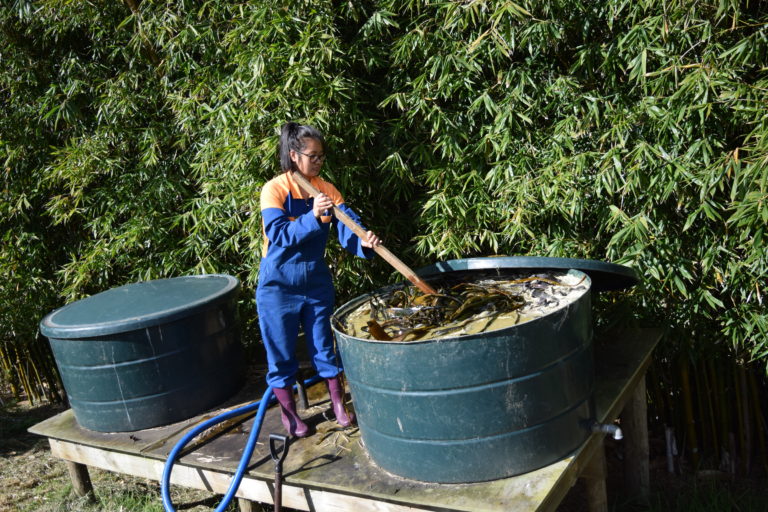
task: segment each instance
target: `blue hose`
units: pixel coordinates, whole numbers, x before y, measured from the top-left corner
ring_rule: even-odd
[[[256,444],[267,407],[275,402],[273,396],[272,387],[268,387],[260,401],[221,414],[198,425],[183,436],[170,452],[164,468],[161,483],[161,492],[163,505],[166,512],[175,512],[169,493],[170,477],[173,466],[179,454],[188,443],[203,431],[221,422],[250,412],[258,408],[250,434],[242,455],[240,462],[227,491],[215,512],[223,512],[227,507],[236,493],[249,462]],[[305,386],[309,386],[323,380],[319,375],[303,381]]]

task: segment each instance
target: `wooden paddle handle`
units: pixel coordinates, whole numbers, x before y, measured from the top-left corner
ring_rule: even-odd
[[[436,290],[417,276],[414,271],[398,258],[382,244],[372,249],[403,275],[425,294],[437,294]],[[367,240],[367,232],[357,223],[338,207],[334,205],[333,210],[335,217],[353,231],[362,240]],[[319,195],[320,191],[316,188],[298,172],[293,171],[292,175],[294,179],[304,191],[312,197]]]

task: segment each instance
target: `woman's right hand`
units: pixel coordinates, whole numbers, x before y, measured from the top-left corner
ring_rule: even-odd
[[[331,209],[334,205],[330,198],[326,194],[321,193],[314,198],[313,209],[313,215],[318,219],[325,214],[325,216],[330,215],[324,213]]]

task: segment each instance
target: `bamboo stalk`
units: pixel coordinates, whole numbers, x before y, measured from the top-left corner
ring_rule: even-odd
[[[656,368],[656,364],[652,364],[648,371],[648,376],[647,380],[649,392],[654,410],[659,417],[662,424],[666,426],[669,420],[669,411],[667,407],[661,380],[658,374],[658,369]]]
[[[737,460],[737,449],[739,452],[738,461],[735,465],[734,474],[737,474],[743,468],[744,456],[744,428],[745,430],[743,410],[744,406],[742,393],[740,391],[740,377],[736,362],[733,362],[733,371],[732,380],[735,398],[736,432],[732,439],[733,457]]]
[[[36,397],[36,400],[41,401],[45,398],[45,390],[46,388],[45,383],[41,376],[41,374],[38,369],[39,365],[41,362],[39,358],[33,352],[28,350],[28,360],[31,366],[31,369],[33,373],[34,380],[36,383],[36,389],[35,393]]]
[[[699,369],[704,362],[700,361],[693,365],[693,390],[696,401],[699,421],[700,446],[702,455],[706,455],[713,445],[712,439],[713,433],[707,420],[707,407],[705,393],[705,386],[703,382],[703,377]]]
[[[16,366],[17,374],[21,383],[23,390],[29,399],[33,393],[28,378],[28,376],[24,368],[21,356],[17,348],[15,351],[16,359]]]
[[[674,459],[677,455],[676,441],[674,435],[674,429],[669,426],[665,426],[665,442],[666,450],[667,470],[670,474],[674,474],[675,470],[675,466]]]
[[[654,363],[649,370],[649,376],[645,381],[650,384],[651,391],[655,397],[656,405],[664,428],[665,440],[665,454],[667,465],[667,471],[671,474],[675,474],[675,460],[678,455],[674,425],[675,421],[674,410],[671,406],[669,379],[663,377],[663,367],[658,363]]]
[[[4,376],[7,376],[8,384],[11,385],[11,378],[10,369],[8,364],[6,351],[4,347],[6,342],[2,341],[0,344],[0,368]]]
[[[702,361],[702,377],[704,384],[703,395],[704,393],[707,406],[709,425],[711,436],[711,449],[716,461],[719,461],[719,434],[716,423],[716,415],[713,397],[713,390],[708,369],[710,359]]]
[[[17,370],[21,370],[24,375],[24,381],[27,399],[33,406],[37,400],[38,402],[38,386],[36,385],[34,371],[34,362],[31,358],[28,348],[25,344],[16,349],[18,358]]]
[[[47,342],[44,349],[46,362],[45,368],[48,375],[48,379],[53,395],[58,402],[66,402],[66,395],[56,362],[50,347]]]
[[[372,249],[403,275],[425,294],[435,294],[438,292],[428,284],[422,280],[404,263],[392,253],[382,244]],[[359,237],[364,240],[367,238],[367,232],[340,209],[334,205],[333,212],[337,219],[347,226]],[[305,178],[299,172],[292,172],[292,176],[302,189],[312,197],[316,197],[320,192]]]
[[[754,413],[756,428],[756,435],[760,451],[760,461],[766,474],[768,474],[768,451],[766,445],[766,437],[768,437],[768,426],[766,425],[761,403],[759,388],[753,371],[748,373],[749,381],[752,394],[752,405]]]
[[[730,431],[729,434],[729,449],[731,456],[730,458],[729,471],[734,478],[737,472],[736,440],[734,432]]]
[[[42,363],[33,343],[31,344],[25,343],[21,349],[21,354],[23,354],[24,364],[23,366],[29,387],[28,396],[30,403],[40,402],[44,400],[45,396],[45,383],[38,369]]]
[[[727,442],[727,430],[725,422],[723,420],[723,410],[722,391],[716,374],[714,361],[711,357],[707,362],[708,380],[711,386],[709,393],[710,402],[712,407],[712,420],[713,428],[716,429],[717,435],[715,438],[715,455],[720,465],[723,461],[723,450]]]
[[[50,358],[46,358],[46,363],[43,367],[46,374],[46,380],[48,383],[47,392],[49,400],[55,402],[63,402],[63,385],[60,380],[58,374],[55,370],[55,362]]]
[[[727,382],[729,382],[729,360],[725,359],[719,361],[715,368],[720,368],[716,373],[718,380],[718,395],[720,403],[721,417],[720,417],[722,437],[722,449],[728,454],[731,460],[736,456],[731,451],[730,433],[732,432],[733,428],[731,420],[731,414],[733,410],[732,403],[728,398],[727,389]]]
[[[4,371],[8,377],[8,383],[12,394],[16,400],[20,400],[20,395],[17,383],[18,378],[15,371],[13,371],[13,364],[12,360],[13,354],[11,354],[7,343],[3,343],[4,349],[3,348],[2,359],[3,367]]]
[[[53,370],[56,366],[55,362],[49,350],[49,346],[44,338],[38,337],[33,345],[33,357],[38,362],[37,367],[41,373],[41,377],[43,381],[43,392],[47,400],[53,402],[61,402],[62,400],[59,392],[60,386],[60,382],[57,373]]]
[[[730,396],[730,392],[733,386],[733,382],[734,364],[730,358],[721,360],[722,392],[725,414],[725,419],[727,426],[727,442],[728,464],[727,468],[732,477],[735,477],[737,470],[737,464],[738,456],[736,448],[736,438],[735,431],[738,427],[738,407],[737,400]]]
[[[698,442],[695,425],[695,421],[691,391],[689,365],[687,356],[683,355],[681,361],[680,368],[681,388],[684,408],[686,432],[690,448],[692,464],[695,472],[698,469],[700,456]]]
[[[749,390],[746,375],[746,369],[744,364],[739,364],[738,368],[739,382],[738,390],[741,395],[743,423],[742,451],[743,473],[746,477],[751,473],[752,454],[752,436],[750,412],[751,411],[749,395]]]

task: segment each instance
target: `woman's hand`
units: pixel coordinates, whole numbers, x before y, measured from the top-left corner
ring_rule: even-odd
[[[313,215],[318,218],[329,215],[324,213],[331,209],[334,205],[330,198],[326,194],[321,193],[314,198],[313,209]]]
[[[362,247],[369,248],[373,248],[377,247],[382,244],[382,242],[379,237],[371,231],[367,231],[367,240],[362,238],[361,243]]]

